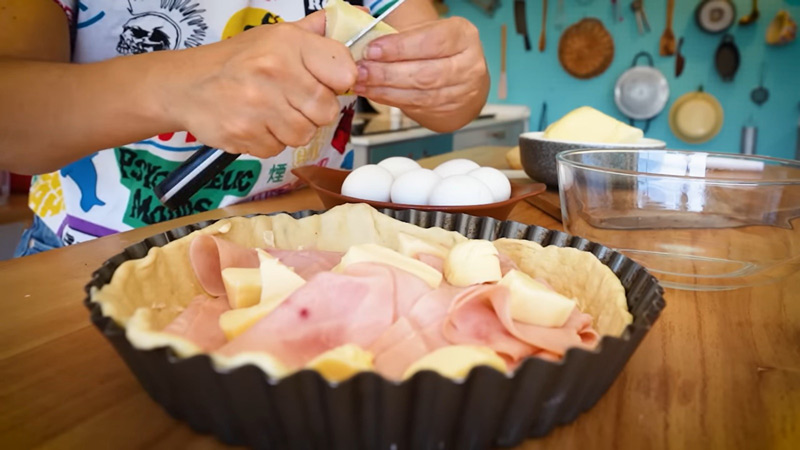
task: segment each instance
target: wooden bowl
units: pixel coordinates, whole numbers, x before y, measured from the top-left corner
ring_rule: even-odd
[[[511,183],[511,197],[506,201],[488,204],[460,206],[431,206],[399,204],[395,203],[370,201],[346,196],[341,194],[341,186],[350,171],[329,168],[317,166],[305,166],[292,169],[292,173],[314,190],[328,209],[341,204],[350,203],[366,203],[378,209],[386,208],[397,209],[414,209],[422,211],[441,211],[449,213],[464,213],[472,215],[490,217],[500,220],[507,219],[511,211],[518,202],[526,198],[540,194],[546,190],[546,186],[541,183],[524,184]]]

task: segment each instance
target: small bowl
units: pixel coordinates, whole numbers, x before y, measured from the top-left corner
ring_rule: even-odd
[[[566,231],[614,248],[640,263],[657,276],[665,287],[689,290],[727,290],[775,281],[800,270],[800,162],[766,157],[719,153],[669,150],[570,150],[558,154],[559,186],[563,220]]]
[[[545,183],[549,188],[558,188],[558,177],[556,161],[556,155],[562,151],[576,149],[666,149],[666,143],[659,140],[644,138],[637,143],[631,144],[598,143],[574,141],[553,140],[544,138],[542,132],[531,132],[520,135],[519,140],[521,163],[527,175],[533,179]]]
[[[292,169],[292,173],[314,190],[328,209],[341,204],[350,203],[366,203],[377,209],[414,209],[422,211],[440,211],[450,213],[463,213],[477,216],[490,217],[500,220],[507,219],[511,211],[519,201],[540,194],[546,190],[546,186],[542,183],[524,184],[511,183],[511,196],[507,201],[478,205],[454,206],[433,206],[411,205],[365,200],[347,196],[341,194],[341,186],[350,171],[334,169],[317,166],[305,166]]]

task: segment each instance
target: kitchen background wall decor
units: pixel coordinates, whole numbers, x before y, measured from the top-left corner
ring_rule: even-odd
[[[651,120],[647,136],[667,141],[669,148],[699,149],[739,153],[742,126],[758,126],[757,154],[794,159],[800,114],[800,42],[796,40],[780,46],[768,45],[765,38],[769,25],[781,10],[796,21],[800,19],[800,0],[769,0],[758,2],[759,18],[744,25],[738,21],[752,12],[752,0],[731,0],[736,16],[730,27],[718,33],[703,31],[698,24],[697,13],[702,0],[675,0],[672,28],[676,42],[683,38],[680,54],[684,61],[680,78],[675,77],[676,56],[659,56],[659,44],[666,24],[668,0],[643,0],[639,5],[643,6],[650,29],[639,32],[632,0],[548,0],[546,31],[548,44],[543,52],[525,51],[523,39],[510,33],[507,43],[507,66],[508,94],[505,100],[497,99],[497,85],[500,69],[500,30],[503,23],[514,28],[514,0],[502,1],[491,17],[466,0],[445,0],[450,14],[466,17],[479,28],[491,74],[493,86],[489,98],[490,103],[525,104],[531,109],[530,128],[538,130],[543,101],[548,103],[547,117],[553,120],[582,105],[589,105],[623,120],[628,120],[614,103],[614,89],[617,79],[629,68],[634,56],[643,50],[653,55],[655,68],[665,75],[669,84],[669,99],[664,112]],[[605,71],[591,79],[578,79],[569,75],[559,63],[558,44],[562,33],[571,25],[585,18],[599,18],[613,39],[614,49],[613,61]],[[718,99],[724,113],[724,122],[717,136],[700,144],[689,144],[677,138],[670,129],[668,110],[678,98],[687,93],[696,91],[700,88]],[[732,35],[740,55],[740,64],[732,81],[724,81],[715,67],[715,54],[726,32]],[[525,0],[528,34],[532,37],[541,35],[543,0]],[[751,100],[751,90],[762,85],[772,93],[764,104],[758,105]]]

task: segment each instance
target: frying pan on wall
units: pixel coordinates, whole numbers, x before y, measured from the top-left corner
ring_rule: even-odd
[[[705,32],[714,34],[723,32],[730,28],[734,23],[736,18],[736,9],[734,4],[729,0],[703,0],[697,7],[695,11],[695,20],[699,27]]]
[[[715,58],[715,65],[716,69],[723,81],[729,82],[732,81],[740,65],[740,53],[731,34],[726,34],[722,39],[722,40],[716,51]]]
[[[645,133],[649,128],[650,120],[658,115],[664,108],[669,98],[669,85],[663,74],[654,67],[652,56],[648,52],[642,51],[634,57],[631,68],[627,70],[618,78],[614,90],[614,99],[619,110],[629,118],[632,125],[635,120],[645,120]],[[638,65],[638,60],[642,57],[646,58],[648,65]]]

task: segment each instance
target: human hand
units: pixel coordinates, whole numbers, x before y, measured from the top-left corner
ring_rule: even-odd
[[[340,112],[337,94],[347,91],[355,84],[357,69],[349,51],[343,44],[324,37],[325,12],[317,12],[297,22],[275,24],[256,27],[224,41],[183,51],[176,65],[182,83],[177,92],[164,92],[164,106],[176,121],[175,128],[189,131],[205,144],[232,153],[244,153],[264,158],[276,155],[287,146],[297,147],[309,143],[318,128],[334,121]]]
[[[370,43],[363,60],[358,63],[358,80],[353,90],[358,94],[383,104],[399,107],[410,115],[446,114],[466,108],[482,107],[488,88],[488,73],[477,29],[468,20],[458,17],[427,22],[399,33],[381,37]]]

